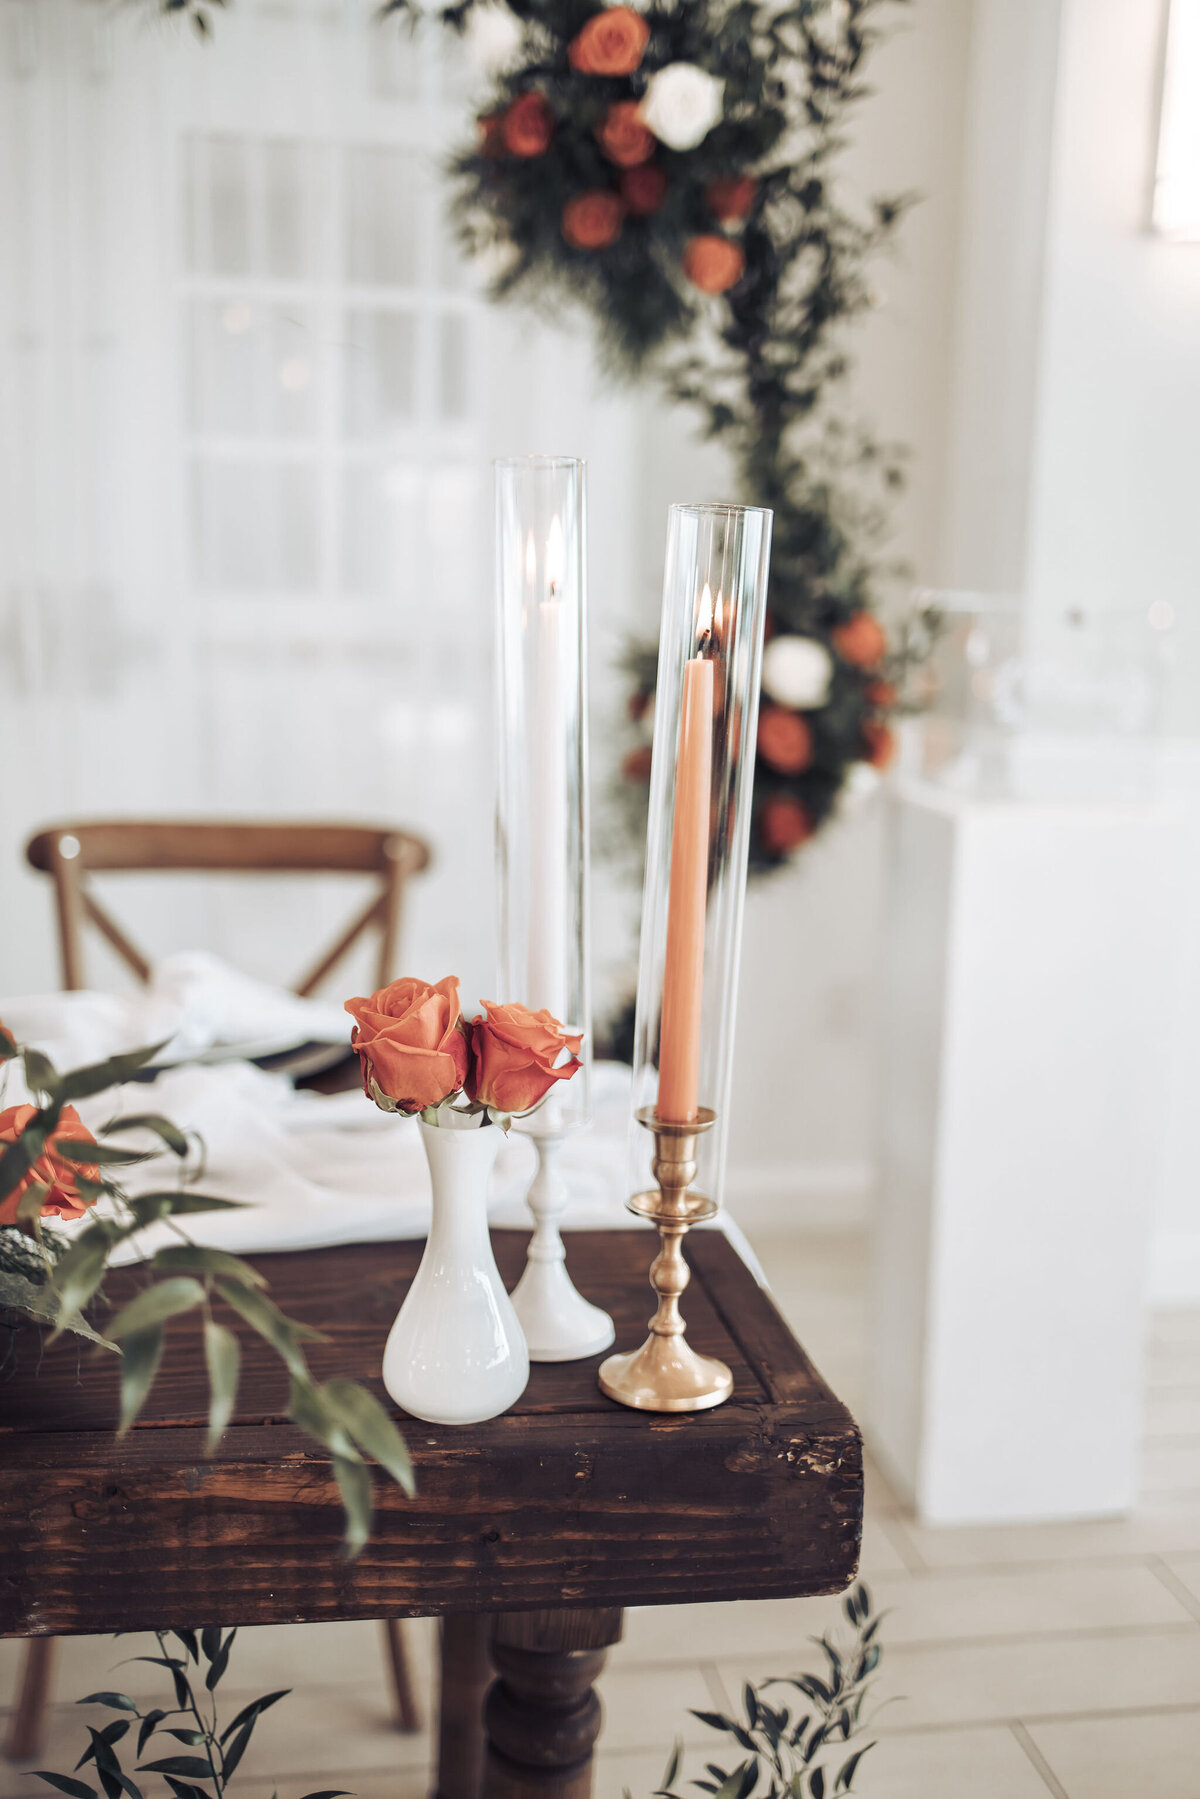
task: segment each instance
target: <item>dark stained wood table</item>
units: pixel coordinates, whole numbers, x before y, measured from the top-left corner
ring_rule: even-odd
[[[692,1416],[635,1413],[606,1400],[595,1383],[599,1359],[533,1367],[528,1389],[513,1411],[480,1426],[434,1427],[400,1417],[418,1474],[415,1500],[379,1475],[373,1538],[355,1563],[341,1559],[342,1510],[327,1458],[286,1420],[286,1378],[279,1363],[244,1328],[242,1385],[234,1421],[214,1459],[203,1456],[206,1389],[197,1319],[172,1324],[164,1364],[142,1417],[124,1442],[115,1441],[116,1381],[112,1356],[67,1338],[46,1350],[32,1328],[15,1333],[0,1381],[0,1634],[26,1636],[163,1627],[443,1615],[448,1639],[458,1631],[461,1665],[486,1616],[497,1675],[486,1705],[488,1796],[582,1799],[600,1712],[591,1688],[626,1606],[837,1592],[854,1577],[861,1539],[862,1469],[860,1434],[726,1238],[700,1230],[687,1239],[693,1278],[684,1303],[692,1343],[732,1366],[734,1395],[722,1408]],[[386,1401],[378,1375],[385,1338],[424,1246],[414,1241],[271,1255],[259,1260],[278,1304],[329,1337],[309,1354],[314,1375],[362,1378]],[[634,1229],[568,1234],[569,1265],[582,1292],[614,1314],[621,1347],[640,1342],[653,1302],[647,1279],[654,1234]],[[495,1233],[499,1269],[511,1287],[524,1266],[525,1234]],[[117,1302],[139,1283],[136,1269],[111,1276],[108,1291]]]

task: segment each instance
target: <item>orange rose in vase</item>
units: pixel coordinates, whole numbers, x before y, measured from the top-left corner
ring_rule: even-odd
[[[581,1065],[577,1059],[583,1037],[567,1033],[547,1009],[534,1013],[523,1005],[486,1003],[484,1014],[470,1025],[474,1066],[466,1084],[470,1099],[505,1113],[524,1113],[534,1108],[556,1082],[570,1079]]]
[[[55,1214],[72,1219],[81,1217],[95,1199],[83,1197],[78,1184],[80,1178],[99,1182],[100,1174],[97,1166],[65,1157],[60,1147],[67,1143],[93,1147],[96,1141],[83,1124],[74,1106],[64,1105],[59,1123],[46,1142],[43,1152],[33,1163],[29,1171],[0,1202],[0,1225],[15,1225],[22,1197],[36,1184],[48,1187],[39,1207],[42,1216]],[[36,1114],[36,1107],[23,1103],[0,1112],[0,1145],[11,1145],[21,1137]]]
[[[713,295],[723,294],[741,279],[746,267],[745,255],[740,245],[725,237],[714,234],[701,234],[691,238],[684,249],[683,266],[685,275],[701,291]]]
[[[501,118],[500,133],[504,146],[512,155],[526,159],[536,158],[544,154],[551,144],[554,133],[554,116],[548,103],[541,93],[531,92],[519,96],[512,101]]]
[[[847,663],[865,669],[876,668],[887,651],[887,638],[882,626],[869,612],[859,611],[832,632],[832,640],[835,650]]]
[[[572,39],[568,47],[568,59],[572,68],[580,73],[599,76],[623,76],[631,74],[640,66],[650,35],[650,28],[645,18],[627,6],[614,6],[595,14]]]
[[[449,977],[432,985],[404,976],[368,998],[352,998],[344,1006],[357,1022],[350,1039],[360,1058],[364,1090],[382,1109],[412,1114],[439,1103],[464,1087],[468,1064],[468,1046],[462,1023],[457,978]]]
[[[564,238],[574,248],[582,250],[607,249],[620,235],[624,208],[618,195],[608,190],[596,189],[581,194],[568,201],[563,209],[561,225]]]

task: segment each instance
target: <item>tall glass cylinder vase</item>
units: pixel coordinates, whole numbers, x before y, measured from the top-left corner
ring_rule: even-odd
[[[525,1273],[513,1296],[533,1360],[569,1360],[597,1353],[614,1339],[611,1319],[579,1294],[568,1276],[558,1222],[568,1197],[559,1162],[565,1135],[588,1120],[591,1049],[588,912],[587,622],[585,465],[574,458],[526,457],[496,463],[496,556],[499,767],[497,838],[500,933],[499,1000],[546,1010],[582,1040],[580,1073],[553,1088],[538,1108],[516,1123],[535,1143],[538,1161],[528,1198],[535,1222]]]
[[[687,1230],[719,1209],[724,1166],[772,519],[768,510],[727,505],[678,505],[670,509],[657,681],[635,1032],[630,1209],[658,1224],[663,1245],[650,1274],[660,1302],[646,1343],[637,1351],[608,1358],[599,1375],[608,1396],[643,1409],[687,1412],[719,1404],[732,1389],[725,1364],[695,1354],[685,1342],[679,1299],[689,1277],[681,1246]]]

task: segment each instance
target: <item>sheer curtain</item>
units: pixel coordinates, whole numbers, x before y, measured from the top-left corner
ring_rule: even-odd
[[[48,893],[19,867],[20,846],[33,826],[73,813],[353,816],[399,822],[434,839],[439,871],[415,902],[414,931],[432,976],[473,958],[463,977],[486,987],[493,953],[477,922],[490,879],[491,828],[484,313],[443,225],[438,163],[464,124],[462,85],[445,39],[380,29],[370,6],[264,5],[238,0],[206,46],[134,9],[86,0],[0,0],[0,567],[0,682],[5,773],[0,829],[0,994],[56,982]],[[154,950],[201,942],[275,978],[287,978],[350,896],[334,888],[124,880],[117,904]],[[112,974],[97,951],[96,979]]]

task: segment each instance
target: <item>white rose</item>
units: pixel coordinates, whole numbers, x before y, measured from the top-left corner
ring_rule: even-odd
[[[769,696],[780,704],[797,710],[820,708],[826,704],[833,671],[832,658],[824,646],[814,639],[792,635],[784,635],[772,639],[763,649],[762,686]]]
[[[523,33],[521,24],[507,6],[502,4],[477,4],[470,10],[464,33],[465,51],[472,65],[488,78],[496,78],[514,63],[521,48]]]
[[[650,79],[640,110],[643,121],[659,141],[678,152],[697,147],[723,115],[724,81],[689,63],[673,63],[655,73]]]

